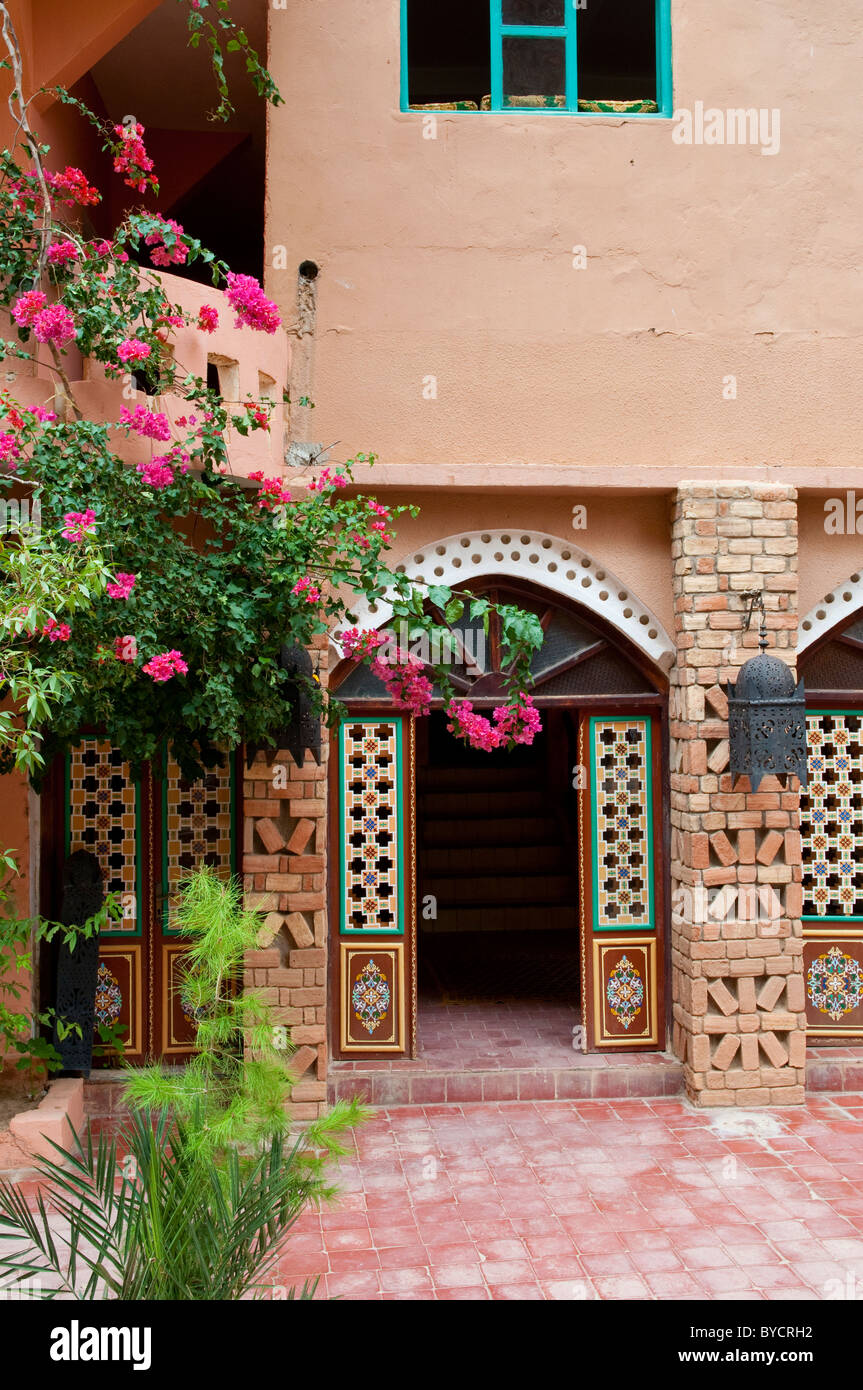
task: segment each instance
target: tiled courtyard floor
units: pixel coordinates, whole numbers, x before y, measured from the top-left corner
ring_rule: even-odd
[[[379,1112],[358,1132],[356,1156],[341,1163],[341,1200],[322,1214],[306,1213],[294,1229],[275,1280],[291,1285],[320,1274],[319,1295],[352,1299],[821,1299],[846,1296],[849,1286],[863,1293],[863,1094],[811,1097],[805,1106],[773,1111],[697,1111],[678,1099],[521,1102],[396,1108]]]

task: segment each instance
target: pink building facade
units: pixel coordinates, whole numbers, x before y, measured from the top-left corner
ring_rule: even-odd
[[[530,607],[547,634],[534,668],[544,734],[518,755],[467,754],[447,734],[440,704],[425,721],[399,714],[375,680],[343,661],[336,637],[312,656],[345,710],[317,759],[242,762],[209,800],[236,827],[222,847],[263,916],[259,950],[248,962],[250,984],[265,990],[296,1043],[295,1115],[308,1119],[335,1096],[360,1093],[377,1102],[684,1092],[699,1106],[788,1104],[851,1077],[863,1037],[863,552],[857,526],[861,421],[856,285],[862,188],[853,136],[861,39],[849,3],[824,13],[798,1],[734,14],[680,0],[538,0],[427,6],[416,0],[295,0],[266,7],[268,62],[285,99],[239,149],[264,151],[259,250],[265,283],[287,327],[265,360],[248,358],[246,341],[212,342],[211,365],[243,391],[290,393],[267,467],[298,483],[322,464],[373,451],[355,484],[390,505],[418,504],[399,520],[392,561],[422,585],[442,584]],[[768,649],[805,682],[809,781],[732,776],[726,687],[758,649],[758,620],[745,627],[753,593],[762,600]],[[113,116],[151,86],[170,7],[154,6],[88,68]],[[122,939],[104,946],[140,1056],[189,1049],[189,1035],[154,1036],[143,955]],[[503,659],[498,633],[464,625],[452,673],[478,710],[495,705]],[[45,812],[21,786],[9,793],[3,833],[28,850],[36,899]],[[105,388],[82,366],[80,393],[98,409]],[[383,599],[357,623],[385,629],[392,614]],[[248,441],[235,441],[238,472],[261,466]],[[213,228],[231,217],[214,196],[200,204]]]

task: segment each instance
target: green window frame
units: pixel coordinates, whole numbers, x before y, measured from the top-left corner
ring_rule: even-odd
[[[591,119],[618,116],[626,119],[671,118],[673,114],[670,0],[655,0],[656,109],[645,110],[627,109],[637,103],[617,103],[625,109],[605,108],[605,103],[589,103],[591,107],[602,104],[603,110],[587,109],[588,103],[579,104],[578,85],[578,12],[583,6],[579,0],[564,0],[564,25],[508,24],[503,23],[503,0],[490,0],[490,108],[484,114],[521,112],[548,115],[568,115]],[[551,97],[546,106],[520,105],[518,99],[506,100],[503,91],[503,40],[511,38],[535,39],[561,38],[565,44],[565,105],[556,105]],[[401,0],[401,107],[403,111],[418,110],[411,107],[409,95],[408,0]]]

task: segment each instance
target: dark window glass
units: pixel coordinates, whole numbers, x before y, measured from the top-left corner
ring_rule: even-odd
[[[471,101],[479,107],[483,97],[490,93],[490,19],[489,0],[407,0],[407,39],[409,74],[409,104],[414,105]]]
[[[502,22],[506,24],[521,25],[554,25],[563,26],[565,22],[565,0],[502,0]]]
[[[503,88],[504,102],[509,105],[527,104],[523,99],[533,97],[550,98],[563,97],[565,93],[565,40],[561,38],[534,38],[504,35],[502,40],[503,60]]]
[[[627,101],[656,98],[655,0],[588,0],[586,7],[577,12],[578,84],[578,99]]]

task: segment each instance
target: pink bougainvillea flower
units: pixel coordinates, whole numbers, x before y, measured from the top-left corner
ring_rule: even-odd
[[[45,307],[47,300],[45,293],[39,290],[33,289],[20,296],[13,306],[12,312],[14,320],[19,327],[27,327],[32,326],[37,316]]]
[[[345,488],[348,484],[348,479],[340,474],[331,474],[330,468],[325,468],[316,481],[312,481],[309,485],[309,491],[315,491],[322,492],[327,489],[338,488]]]
[[[366,656],[372,653],[380,646],[392,639],[392,634],[373,630],[360,630],[355,627],[342,632],[339,637],[344,655],[356,661],[362,660]]]
[[[132,429],[143,437],[165,442],[170,439],[171,433],[169,420],[165,414],[150,411],[145,405],[137,404],[133,411],[124,406],[121,410],[119,423]]]
[[[296,596],[304,596],[306,603],[315,603],[320,601],[321,595],[320,591],[312,582],[310,577],[306,576],[298,580],[293,587],[291,592]]]
[[[390,655],[383,655],[377,650],[383,646],[393,644],[395,640],[393,633],[352,628],[340,634],[339,639],[345,656],[358,662],[371,656],[370,669],[385,685],[397,709],[408,711],[418,718],[430,712],[433,688],[421,660],[394,646]]]
[[[175,650],[170,651],[156,655],[142,668],[145,673],[151,676],[155,683],[163,683],[172,678],[175,674],[184,675],[188,673],[188,667],[180,651]]]
[[[113,648],[114,654],[117,660],[127,663],[133,663],[137,656],[137,641],[134,635],[124,635],[114,639]]]
[[[136,581],[136,575],[125,572],[118,572],[115,577],[115,582],[107,584],[107,594],[112,598],[126,600],[131,593]]]
[[[268,412],[263,406],[257,405],[249,406],[249,413],[250,421],[254,428],[263,428],[269,430],[270,426],[270,418]]]
[[[58,623],[56,619],[50,618],[42,629],[41,632],[43,636],[48,636],[51,642],[59,641],[66,642],[71,638],[71,630],[68,624],[64,623]]]
[[[139,339],[131,338],[121,342],[118,348],[118,360],[125,365],[140,363],[146,361],[151,354],[151,347]]]
[[[164,267],[174,264],[183,265],[188,259],[188,249],[181,239],[184,231],[183,227],[174,219],[166,219],[159,214],[155,215],[160,224],[160,228],[149,233],[145,239],[145,243],[152,248],[150,255],[154,265]],[[176,239],[170,247],[166,244],[164,237],[164,229],[170,230]]]
[[[58,301],[43,309],[36,317],[33,323],[33,332],[40,343],[52,343],[59,348],[76,337],[76,327],[74,318],[68,308]]]
[[[281,319],[277,306],[267,298],[257,279],[251,276],[229,272],[226,281],[226,296],[236,314],[236,327],[246,326],[271,334],[276,332],[281,323]]]
[[[142,474],[144,483],[155,490],[159,490],[170,486],[174,480],[174,474],[167,456],[158,456],[147,462],[138,464],[136,469]]]
[[[430,712],[433,688],[424,671],[423,663],[417,658],[402,651],[396,647],[392,657],[375,656],[370,665],[372,671],[386,686],[396,709],[408,711],[418,718]]]
[[[208,305],[203,305],[199,311],[197,325],[200,330],[209,333],[213,333],[218,326],[219,318],[217,309]]]
[[[249,474],[250,480],[261,482],[261,489],[258,495],[257,506],[261,509],[271,510],[280,505],[285,505],[291,501],[291,495],[278,478],[265,478],[261,470]]]
[[[139,123],[132,125],[115,125],[114,132],[120,139],[120,145],[114,157],[114,172],[124,174],[124,183],[139,192],[144,192],[149,188],[158,189],[158,181],[152,171],[154,167],[153,161],[148,155],[142,138],[146,129]]]
[[[95,512],[89,509],[83,512],[70,512],[64,515],[64,527],[61,532],[62,537],[74,543],[80,543],[88,531],[94,528],[96,519]]]
[[[47,175],[47,181],[52,192],[60,196],[67,206],[77,205],[82,206],[94,205],[101,201],[101,195],[97,189],[89,184],[83,172],[77,168],[68,166],[62,171]]]
[[[56,421],[58,417],[56,413],[41,406],[29,406],[24,408],[25,412],[31,415],[41,423],[48,423]]]
[[[15,471],[17,467],[17,460],[20,456],[20,450],[17,439],[11,434],[0,431],[0,463],[5,464],[11,471]]]
[[[46,258],[49,264],[61,267],[75,262],[79,257],[79,250],[74,242],[67,240],[54,243],[49,247]]]
[[[533,703],[532,698],[524,692],[520,692],[514,704],[496,707],[494,711],[494,726],[482,716],[475,714],[471,702],[451,700],[445,710],[451,721],[447,726],[448,731],[463,739],[472,747],[485,751],[504,746],[511,743],[532,745],[536,733],[541,731],[541,718]]]

